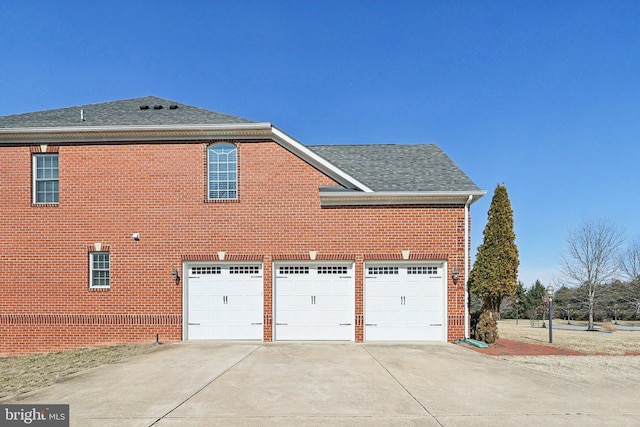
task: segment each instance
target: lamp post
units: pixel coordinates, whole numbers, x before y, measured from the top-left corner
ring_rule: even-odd
[[[547,294],[549,303],[549,343],[552,343],[553,336],[552,335],[552,320],[553,316],[552,305],[552,301],[554,290],[553,284],[549,284],[547,288],[546,289]]]
[[[516,309],[516,325],[518,325],[518,307],[519,299],[517,298],[515,299]]]

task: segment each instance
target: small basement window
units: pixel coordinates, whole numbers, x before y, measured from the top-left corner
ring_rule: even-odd
[[[109,252],[89,252],[90,274],[90,288],[110,288],[110,256]]]

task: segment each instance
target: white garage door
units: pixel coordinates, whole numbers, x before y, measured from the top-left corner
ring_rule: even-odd
[[[446,339],[445,316],[446,296],[444,290],[445,279],[442,265],[419,265],[386,264],[382,265],[365,265],[365,339],[369,341],[442,341]]]
[[[354,340],[354,281],[352,264],[310,264],[278,264],[275,269],[275,340]]]
[[[263,281],[262,266],[258,264],[245,264],[229,265],[211,264],[209,265],[193,265],[188,268],[187,297],[187,339],[194,340],[261,340],[263,336]]]

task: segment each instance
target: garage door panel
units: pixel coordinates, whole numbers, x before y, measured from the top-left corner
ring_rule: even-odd
[[[429,317],[426,312],[427,311],[417,307],[413,309],[409,308],[404,311],[404,315],[399,323],[400,324],[404,324],[408,326],[411,325],[419,325],[428,326],[428,321]]]
[[[367,340],[372,341],[441,341],[441,330],[437,327],[410,327],[395,325],[390,325],[383,328],[367,330]]]
[[[198,312],[193,312],[193,313],[189,320],[190,336],[191,339],[191,334],[197,331],[201,331],[203,327],[200,325],[205,325],[208,323],[208,319],[206,313]]]
[[[340,324],[346,323],[350,323],[351,319],[351,312],[346,310],[340,311],[328,309],[312,309],[313,318],[309,319],[311,324],[317,323],[323,325],[334,327],[340,326]]]
[[[262,321],[263,315],[263,281],[261,273],[262,267],[258,265],[205,265],[190,267],[187,285],[187,338],[191,340],[213,339],[236,340],[254,339],[258,340],[262,339],[263,331]]]
[[[434,265],[386,265],[382,266],[367,266],[365,280],[365,339],[371,341],[420,341],[443,340],[444,332],[444,282],[441,272],[443,267]]]
[[[275,340],[353,340],[353,335],[352,317],[353,319],[354,284],[351,265],[315,265],[311,264],[303,265],[290,264],[277,267],[274,304],[275,320]]]

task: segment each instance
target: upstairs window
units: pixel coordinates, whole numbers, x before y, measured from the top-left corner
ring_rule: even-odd
[[[59,199],[59,179],[58,154],[35,154],[33,157],[33,175],[34,179],[33,192],[33,203],[58,203]]]
[[[208,199],[213,200],[218,200],[237,199],[238,195],[237,170],[237,147],[229,143],[223,143],[210,146],[208,150]]]
[[[89,254],[90,270],[90,288],[110,288],[110,252],[92,252]]]

